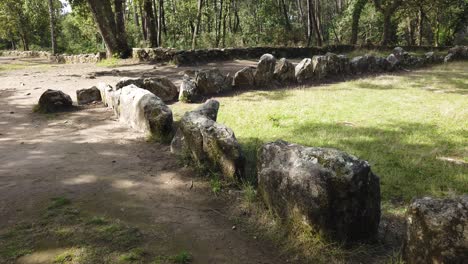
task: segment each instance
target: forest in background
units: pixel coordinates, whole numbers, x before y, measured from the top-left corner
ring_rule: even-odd
[[[275,46],[317,46],[341,44],[384,45],[415,45],[448,46],[468,43],[468,0],[255,0],[71,0],[67,1],[53,0],[1,0],[0,5],[0,49],[49,50],[55,53],[87,53],[107,50],[108,54],[123,57],[128,56],[131,47],[160,47],[184,49],[227,47]],[[71,9],[65,9],[65,5],[70,5]]]

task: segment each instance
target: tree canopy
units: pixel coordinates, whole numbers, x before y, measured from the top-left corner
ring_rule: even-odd
[[[221,47],[266,46],[294,46],[347,44],[402,45],[426,45],[441,46],[468,43],[468,0],[286,0],[84,0],[54,1],[32,0],[1,0],[0,5],[0,49],[50,49],[56,38],[58,52],[73,53],[104,51],[117,56],[127,56],[131,47],[169,47],[181,49]],[[66,12],[64,8],[67,4],[71,5],[71,12]]]

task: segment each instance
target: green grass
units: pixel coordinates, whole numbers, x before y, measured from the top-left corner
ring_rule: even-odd
[[[415,196],[429,195],[440,196],[468,192],[468,143],[468,101],[466,96],[468,91],[468,63],[461,62],[415,71],[407,74],[385,75],[323,86],[267,91],[251,91],[227,97],[217,98],[221,104],[218,121],[233,129],[247,157],[248,163],[248,174],[251,182],[255,183],[255,169],[256,151],[263,143],[280,139],[308,146],[330,147],[339,149],[369,161],[374,172],[381,177],[381,183],[383,202],[399,205],[406,203]],[[176,118],[197,105],[179,104],[172,106]]]
[[[108,58],[106,59],[102,60],[96,64],[98,65],[96,66],[107,67],[115,67],[119,64],[121,60],[117,58]]]

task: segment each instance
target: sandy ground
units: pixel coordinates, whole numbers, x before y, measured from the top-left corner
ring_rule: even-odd
[[[77,65],[48,65],[39,59],[24,59],[0,57],[0,65],[26,63],[26,68],[0,72],[0,232],[25,219],[33,219],[52,197],[66,197],[85,210],[127,221],[145,230],[158,227],[165,234],[156,238],[170,250],[187,250],[194,256],[194,263],[284,263],[278,256],[279,252],[267,242],[258,241],[239,228],[232,230],[233,224],[225,214],[226,202],[212,195],[205,181],[196,177],[190,169],[181,167],[176,159],[170,152],[168,146],[145,142],[143,137],[117,121],[111,111],[101,106],[88,108],[51,117],[32,113],[32,109],[45,89],[59,89],[70,95],[76,101],[76,90],[92,86],[102,81],[113,85],[122,77],[129,77],[163,75],[171,78],[177,83],[180,79],[180,72],[189,69],[184,67],[145,65],[129,65],[117,67],[118,73],[112,69],[89,64]],[[244,66],[256,64],[248,61],[235,61],[227,63],[206,65],[202,68],[218,67],[223,71],[232,73]],[[86,79],[83,75],[97,72],[97,79]]]

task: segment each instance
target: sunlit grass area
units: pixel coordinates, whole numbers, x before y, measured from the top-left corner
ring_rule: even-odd
[[[38,60],[32,59],[23,58],[21,59],[17,59],[17,60],[6,63],[2,61],[0,61],[0,72],[3,71],[8,71],[19,70],[27,68],[33,68],[38,69],[45,70],[51,67],[51,65],[42,60]]]
[[[254,182],[256,151],[263,143],[280,139],[304,145],[337,148],[369,161],[374,172],[380,176],[384,207],[397,211],[413,197],[425,195],[443,196],[458,193],[468,193],[468,98],[468,63],[460,62],[414,71],[410,73],[372,77],[328,85],[268,91],[251,91],[227,97],[217,98],[221,103],[218,121],[233,129],[245,152],[248,159],[248,174]],[[194,105],[177,104],[172,106],[177,119],[185,112],[194,107]]]

